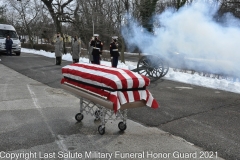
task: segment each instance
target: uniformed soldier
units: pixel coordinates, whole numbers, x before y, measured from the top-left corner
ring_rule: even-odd
[[[118,51],[118,45],[117,41],[118,37],[117,36],[113,36],[112,39],[113,41],[110,45],[110,53],[111,59],[112,67],[115,67],[116,68],[118,64],[118,59],[120,55]]]
[[[63,39],[58,31],[57,36],[55,40],[55,53],[56,61],[56,65],[61,65],[62,60],[62,56],[63,44]]]
[[[81,42],[82,41],[78,40],[77,36],[74,36],[74,38],[72,42],[72,55],[73,63],[78,63],[79,61],[80,56],[81,52]]]
[[[94,47],[92,48],[93,62],[95,64],[100,64],[100,60],[102,55],[103,43],[98,39],[99,35],[98,34],[94,34],[94,40],[91,41],[90,46]]]

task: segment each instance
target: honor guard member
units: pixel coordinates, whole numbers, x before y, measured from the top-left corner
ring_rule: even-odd
[[[55,53],[56,61],[56,65],[61,65],[62,57],[63,43],[63,38],[61,37],[59,32],[58,31],[57,36],[55,40]]]
[[[110,44],[110,53],[111,59],[112,67],[115,67],[116,68],[118,64],[118,59],[120,54],[119,54],[118,50],[118,46],[117,41],[118,37],[117,36],[113,36],[112,38],[113,42]]]
[[[98,34],[94,34],[94,40],[91,41],[90,46],[94,47],[92,48],[93,62],[95,64],[100,64],[100,60],[102,55],[103,43],[98,39],[99,35]]]
[[[74,36],[74,38],[72,42],[72,55],[73,63],[78,63],[79,61],[80,56],[81,52],[81,41],[77,39],[79,38],[76,36]]]

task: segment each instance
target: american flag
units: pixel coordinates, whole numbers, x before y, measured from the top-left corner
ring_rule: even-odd
[[[150,92],[145,88],[150,84],[150,80],[145,76],[139,74],[126,69],[115,68],[102,65],[98,65],[85,63],[73,63],[75,64],[68,65],[62,68],[62,73],[64,77],[60,83],[69,83],[76,87],[80,87],[105,97],[110,101],[113,102],[113,108],[116,112],[123,104],[137,101],[141,100],[145,100],[147,106],[154,108],[158,108],[159,105]]]

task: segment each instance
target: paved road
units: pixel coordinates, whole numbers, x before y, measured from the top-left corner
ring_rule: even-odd
[[[105,160],[148,160],[165,159],[167,160],[178,159],[179,155],[183,154],[196,160],[202,160],[204,151],[203,149],[188,142],[181,138],[174,136],[155,127],[147,127],[128,119],[127,122],[127,130],[120,132],[117,126],[120,120],[113,121],[109,120],[105,127],[106,132],[103,136],[98,133],[97,128],[101,123],[95,120],[93,116],[84,113],[84,118],[80,123],[76,122],[74,115],[79,112],[79,98],[72,95],[65,90],[47,86],[42,83],[27,77],[5,66],[0,63],[0,120],[0,159],[7,160],[92,160],[98,159]],[[219,155],[213,154],[211,158],[203,158],[206,160],[223,160]]]
[[[148,88],[161,105],[161,108],[154,110],[147,108],[133,109],[128,111],[128,117],[131,119],[147,126],[154,126],[175,135],[179,136],[196,145],[203,148],[207,151],[212,151],[217,152],[220,157],[231,160],[240,159],[240,135],[239,137],[240,129],[239,123],[240,121],[240,98],[239,94],[201,87],[161,79],[151,84],[149,88]],[[61,66],[54,66],[54,59],[44,57],[30,54],[23,54],[19,57],[15,56],[9,57],[5,56],[1,56],[2,61],[1,63],[15,70],[20,73],[51,87],[60,88],[61,70]],[[69,64],[70,62],[63,61],[62,66]]]

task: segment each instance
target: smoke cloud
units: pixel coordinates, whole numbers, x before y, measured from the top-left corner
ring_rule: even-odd
[[[240,77],[240,21],[230,14],[226,14],[220,23],[215,20],[214,17],[218,9],[217,7],[213,8],[209,4],[201,2],[195,2],[188,6],[184,6],[177,11],[172,9],[167,9],[160,15],[153,17],[160,23],[160,27],[154,29],[154,34],[145,31],[139,23],[130,17],[128,17],[129,21],[128,25],[122,28],[122,34],[127,44],[129,50],[138,47],[144,55],[145,54],[156,55],[160,57],[163,57],[168,61],[177,66],[184,63],[185,67],[197,70],[198,71],[203,71],[212,73],[228,75]]]

